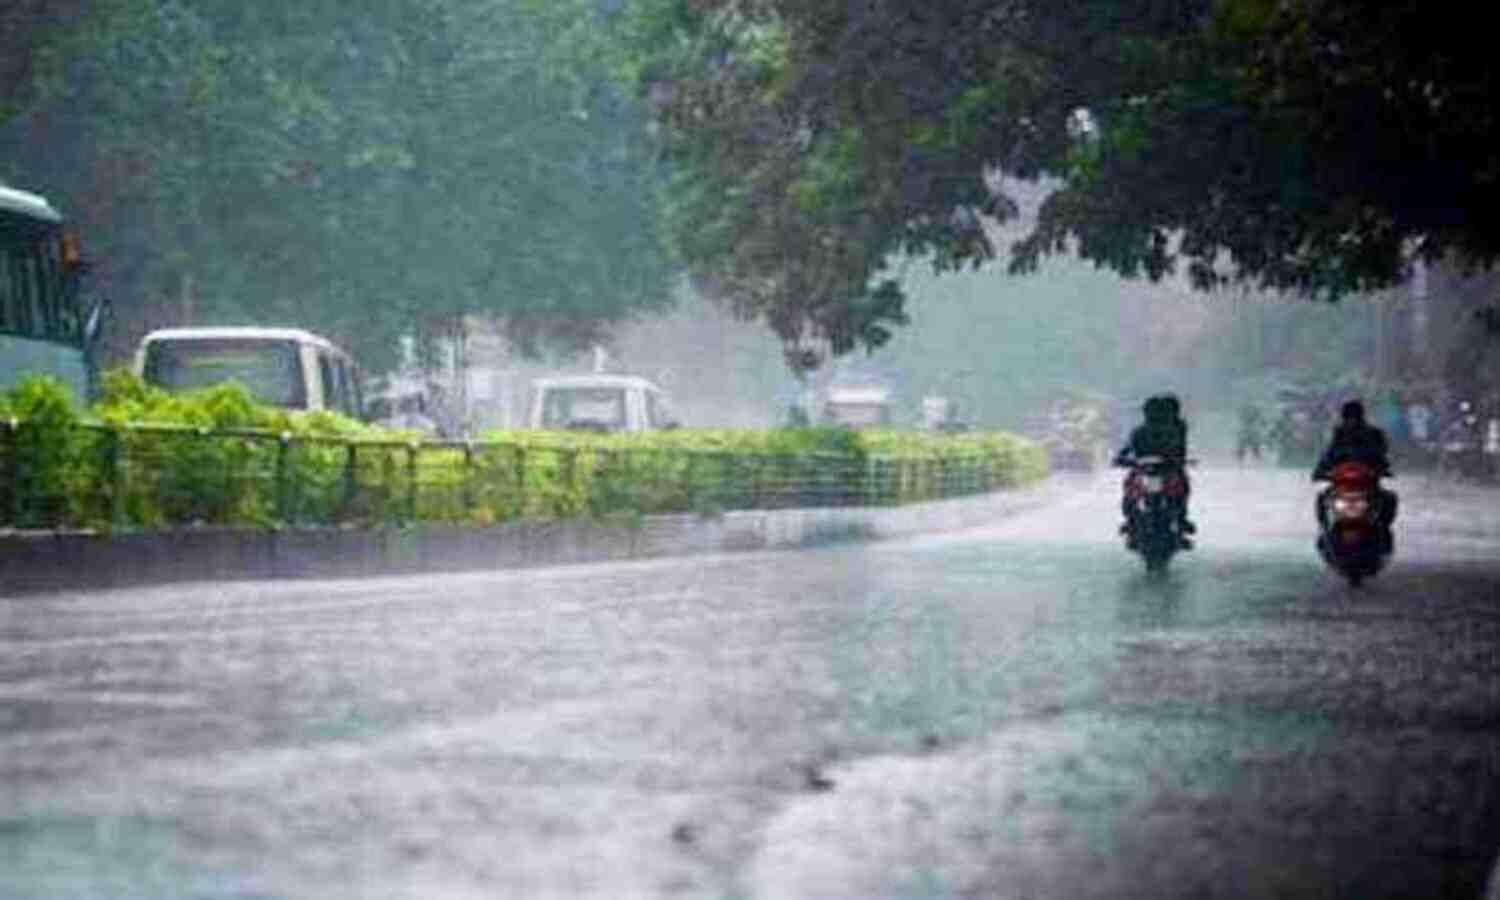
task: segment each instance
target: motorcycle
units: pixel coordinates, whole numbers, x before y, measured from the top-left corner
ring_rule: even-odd
[[[1179,467],[1170,464],[1161,456],[1142,456],[1130,461],[1119,461],[1120,465],[1130,468],[1124,488],[1129,513],[1125,530],[1128,548],[1140,554],[1148,572],[1163,571],[1176,551],[1191,548],[1183,532],[1177,511],[1187,494],[1187,482]]]
[[[1455,478],[1465,478],[1473,480],[1483,480],[1486,474],[1485,437],[1478,415],[1474,413],[1472,403],[1462,402],[1454,419],[1442,430],[1438,443],[1439,455],[1437,473]]]
[[[1378,573],[1387,562],[1390,552],[1389,524],[1382,520],[1379,497],[1380,474],[1372,465],[1356,462],[1345,462],[1334,465],[1325,478],[1332,484],[1319,495],[1320,534],[1316,546],[1325,563],[1345,577],[1356,588],[1361,581]]]

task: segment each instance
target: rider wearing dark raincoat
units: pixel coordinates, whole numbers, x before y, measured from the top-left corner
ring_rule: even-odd
[[[1142,406],[1144,422],[1132,431],[1126,444],[1115,457],[1115,465],[1129,467],[1142,457],[1160,456],[1181,480],[1184,488],[1180,497],[1173,497],[1174,510],[1184,534],[1196,533],[1196,526],[1187,516],[1187,505],[1190,486],[1185,469],[1187,457],[1187,425],[1180,415],[1180,406],[1175,395],[1167,394],[1148,398]],[[1132,508],[1131,500],[1127,497],[1122,500],[1122,513],[1126,521],[1121,527],[1121,532],[1128,534]],[[1184,545],[1190,547],[1192,543],[1184,538]]]
[[[1325,480],[1335,466],[1344,462],[1358,462],[1371,466],[1381,478],[1391,475],[1387,438],[1383,430],[1366,422],[1364,406],[1360,401],[1352,400],[1342,405],[1340,424],[1335,428],[1328,446],[1318,461],[1312,473],[1313,481]],[[1385,544],[1384,552],[1390,552],[1392,543],[1390,526],[1394,523],[1398,509],[1398,499],[1396,493],[1378,486],[1375,490]],[[1324,492],[1317,499],[1317,516],[1320,526],[1324,525]]]

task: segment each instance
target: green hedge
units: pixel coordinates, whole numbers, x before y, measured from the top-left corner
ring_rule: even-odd
[[[679,430],[617,435],[524,430],[488,432],[471,444],[422,441],[419,435],[376,428],[330,413],[296,413],[256,405],[244,390],[232,384],[184,394],[164,393],[125,373],[111,373],[105,380],[102,399],[87,411],[77,408],[60,382],[35,378],[0,396],[0,527],[43,528],[66,527],[156,529],[198,524],[271,526],[297,524],[365,526],[419,520],[486,524],[521,519],[808,506],[902,503],[1014,487],[1046,476],[1046,453],[1032,442],[1007,434],[956,434],[831,429]]]

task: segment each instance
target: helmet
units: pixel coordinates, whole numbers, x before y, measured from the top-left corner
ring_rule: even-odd
[[[1358,400],[1351,400],[1344,403],[1341,408],[1341,418],[1346,421],[1363,421],[1365,416],[1365,410],[1363,404]]]

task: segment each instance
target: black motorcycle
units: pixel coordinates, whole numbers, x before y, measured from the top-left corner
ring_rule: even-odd
[[[1190,547],[1182,530],[1178,510],[1186,498],[1188,485],[1180,466],[1171,464],[1160,456],[1144,456],[1119,463],[1130,468],[1124,488],[1129,514],[1125,528],[1127,547],[1141,555],[1148,572],[1164,571],[1175,552]]]

